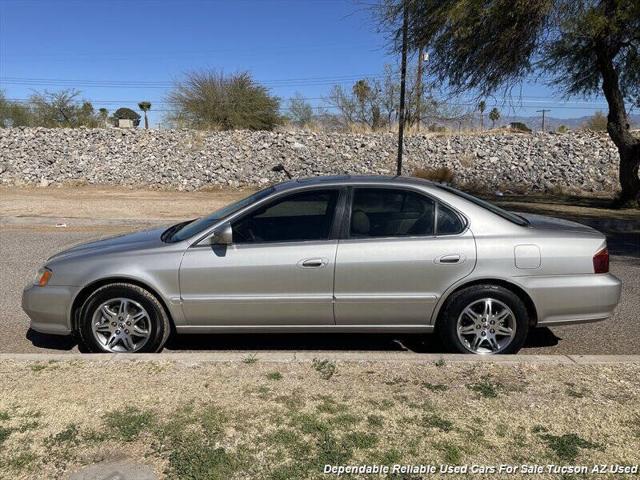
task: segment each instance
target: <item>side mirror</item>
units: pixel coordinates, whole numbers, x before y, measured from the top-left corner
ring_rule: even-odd
[[[213,245],[229,245],[233,243],[233,233],[232,228],[230,223],[225,223],[217,228],[209,238],[209,243]]]

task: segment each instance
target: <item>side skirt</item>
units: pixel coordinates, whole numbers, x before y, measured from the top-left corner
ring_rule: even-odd
[[[263,326],[257,325],[235,325],[233,326],[176,326],[177,333],[184,334],[215,333],[311,333],[315,332],[324,333],[432,333],[435,327],[431,325],[267,325]]]

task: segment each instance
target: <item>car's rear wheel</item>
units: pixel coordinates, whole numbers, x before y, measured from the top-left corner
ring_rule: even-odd
[[[523,346],[528,333],[529,319],[526,307],[520,298],[513,292],[501,286],[486,284],[469,287],[453,294],[444,307],[438,329],[441,338],[449,349],[463,353],[486,354],[504,354],[515,353]]]
[[[154,295],[139,286],[125,283],[114,283],[99,288],[85,301],[80,313],[79,333],[84,345],[92,352],[125,353],[148,353],[161,351],[170,333],[169,319],[163,307]]]

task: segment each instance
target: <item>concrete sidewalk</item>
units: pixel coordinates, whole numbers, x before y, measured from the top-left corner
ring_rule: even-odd
[[[293,352],[270,352],[259,351],[250,353],[218,352],[196,353],[123,354],[80,354],[76,353],[64,354],[14,354],[6,353],[0,354],[0,362],[8,361],[23,362],[61,362],[65,361],[100,362],[171,362],[183,364],[218,363],[241,362],[251,357],[262,363],[293,363],[310,362],[314,359],[327,359],[339,362],[364,363],[364,362],[410,364],[432,364],[437,362],[454,363],[536,364],[557,365],[624,364],[640,364],[640,355],[506,355],[488,356],[457,354],[426,354],[402,352],[335,352],[315,351]]]

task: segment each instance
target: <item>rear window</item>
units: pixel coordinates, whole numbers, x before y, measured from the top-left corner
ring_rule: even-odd
[[[530,225],[528,221],[519,215],[512,213],[494,205],[491,203],[451,187],[437,184],[437,187],[463,198],[471,202],[480,207],[490,211],[495,214],[513,223],[522,226]]]

